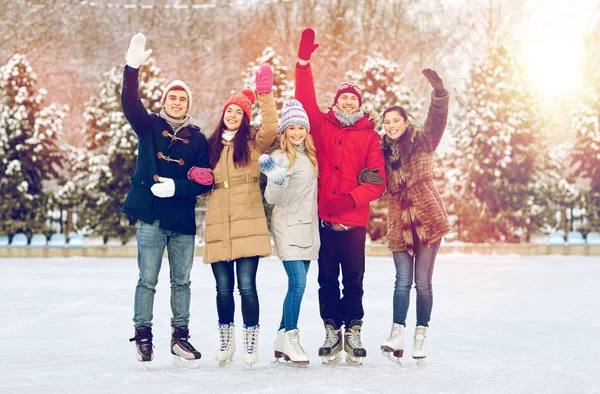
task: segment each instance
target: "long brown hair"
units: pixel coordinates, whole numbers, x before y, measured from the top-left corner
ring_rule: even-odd
[[[304,141],[305,145],[305,153],[307,156],[313,167],[316,177],[318,177],[319,171],[318,167],[318,163],[316,155],[316,149],[311,135],[307,131],[306,137]],[[296,146],[286,139],[285,132],[281,134],[280,143],[280,148],[287,156],[290,163],[290,168],[293,166],[297,158],[296,153]]]
[[[245,167],[251,164],[250,148],[248,142],[248,138],[251,132],[251,127],[246,115],[244,113],[241,124],[233,140],[234,147],[233,158],[234,165],[236,168],[241,167]],[[227,129],[223,121],[223,116],[214,131],[208,139],[209,151],[209,159],[210,167],[214,170],[220,158],[223,148],[222,137],[223,131]]]

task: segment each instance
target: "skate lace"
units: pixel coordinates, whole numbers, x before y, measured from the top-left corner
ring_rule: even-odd
[[[332,347],[336,345],[339,339],[338,334],[339,330],[335,330],[333,327],[327,326],[326,327],[326,335],[325,342],[323,346],[324,347]]]
[[[184,338],[176,338],[176,340],[180,347],[189,352],[195,352],[196,350],[188,340],[190,337],[188,336],[187,338],[183,337]]]
[[[224,351],[229,349],[231,342],[231,327],[229,326],[219,326],[220,344],[221,342],[220,351]]]
[[[357,331],[350,329],[347,333],[347,340],[351,347],[355,349],[358,348],[362,348],[361,338],[360,333],[360,331],[356,330]]]
[[[403,326],[398,326],[394,325],[391,330],[390,335],[390,336],[387,341],[391,341],[395,339],[402,334],[403,328]]]
[[[257,347],[258,337],[258,327],[254,326],[256,327],[250,327],[246,328],[244,338],[244,348],[246,349],[246,353],[251,354],[255,353],[255,347]]]
[[[422,349],[425,337],[425,331],[421,329],[417,328],[415,332],[414,341],[414,347],[417,351]]]
[[[292,335],[290,338],[291,344],[293,348],[296,353],[304,354],[305,352],[301,345],[299,341],[299,336],[297,335]]]
[[[147,338],[143,338],[138,340],[139,349],[142,354],[148,354],[152,352],[153,345],[151,340]]]

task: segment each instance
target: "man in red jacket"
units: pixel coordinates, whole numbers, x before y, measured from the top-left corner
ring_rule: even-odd
[[[325,113],[321,112],[317,104],[312,72],[309,62],[311,55],[319,45],[315,43],[315,32],[311,29],[305,29],[301,37],[295,74],[296,96],[307,112],[316,149],[319,167],[318,192],[318,213],[320,220],[320,230],[321,246],[319,254],[319,292],[320,314],[325,324],[326,338],[323,346],[318,351],[324,363],[339,361],[342,344],[341,326],[345,324],[344,341],[347,362],[360,364],[367,351],[362,347],[360,333],[364,313],[362,302],[365,265],[365,239],[370,207],[369,203],[382,195],[385,188],[385,178],[376,184],[359,182],[359,173],[366,168],[384,168],[384,155],[380,144],[381,140],[368,116],[361,110],[362,98],[360,89],[354,82],[346,81],[339,85],[332,107]],[[341,266],[343,289],[340,297],[339,275]]]

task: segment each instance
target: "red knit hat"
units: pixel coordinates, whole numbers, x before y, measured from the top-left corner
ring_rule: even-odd
[[[244,112],[247,116],[249,121],[250,121],[252,113],[252,107],[256,100],[254,93],[249,89],[244,89],[239,93],[232,96],[228,99],[223,107],[222,112],[222,116],[230,104],[235,104],[241,107]]]
[[[339,96],[345,93],[351,93],[357,96],[359,101],[359,107],[362,106],[362,97],[361,90],[355,82],[351,81],[343,81],[339,86],[337,90],[336,96],[335,96],[333,105],[336,106]]]

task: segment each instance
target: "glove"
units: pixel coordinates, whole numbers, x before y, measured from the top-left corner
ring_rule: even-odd
[[[127,53],[126,60],[126,64],[130,67],[137,69],[147,60],[152,52],[152,49],[145,50],[145,46],[146,40],[145,36],[141,33],[136,33],[131,39],[129,48]]]
[[[315,33],[313,29],[309,28],[302,31],[301,39],[299,44],[298,57],[303,60],[309,61],[313,52],[319,47],[319,44],[315,44]]]
[[[364,168],[360,170],[358,177],[359,184],[367,183],[375,185],[379,185],[383,184],[383,177],[377,173],[379,170],[379,168],[370,169]]]
[[[351,195],[347,194],[342,194],[339,198],[325,202],[323,209],[326,214],[331,215],[338,215],[342,213],[351,209],[355,208],[355,202]]]
[[[174,180],[170,178],[159,177],[158,179],[159,183],[154,184],[151,188],[151,192],[157,197],[162,198],[166,198],[174,196],[175,192],[175,187]]]
[[[285,180],[285,176],[286,172],[284,168],[274,161],[272,157],[268,154],[264,154],[259,157],[259,163],[260,171],[267,176],[268,180],[273,183],[278,185],[282,185]]]
[[[212,170],[209,168],[205,168],[193,166],[188,172],[188,179],[189,179],[201,185],[207,186],[213,184],[214,178],[212,174]]]
[[[272,68],[267,64],[263,64],[257,72],[256,71],[255,78],[256,90],[258,94],[266,94],[271,92],[274,78],[274,74]]]
[[[442,96],[445,94],[445,90],[442,79],[439,76],[436,71],[427,68],[423,70],[422,71],[422,72],[428,80],[435,91],[437,97],[438,96]]]

